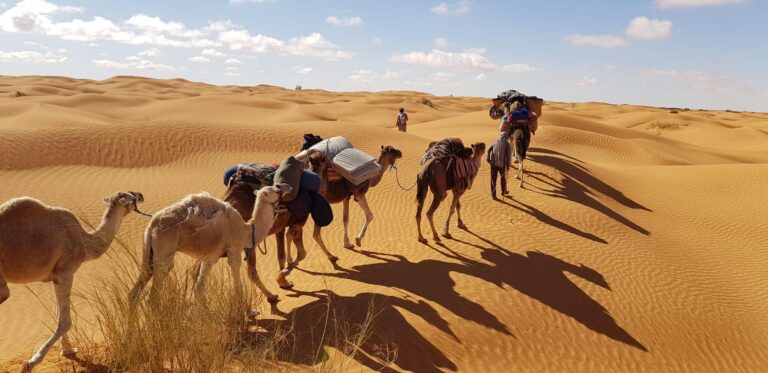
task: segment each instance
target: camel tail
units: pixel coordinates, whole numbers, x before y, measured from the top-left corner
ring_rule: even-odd
[[[417,203],[423,203],[426,198],[429,187],[429,183],[428,174],[429,167],[424,167],[419,173],[416,180],[417,190],[416,197]]]

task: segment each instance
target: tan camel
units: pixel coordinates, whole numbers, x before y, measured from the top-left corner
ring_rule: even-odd
[[[416,218],[418,234],[418,240],[423,243],[428,242],[421,232],[421,216],[428,189],[432,191],[433,197],[432,203],[426,213],[433,235],[434,242],[440,242],[440,239],[435,228],[433,220],[433,214],[447,195],[448,187],[448,168],[451,161],[450,157],[438,157],[431,159],[425,163],[417,177],[417,201],[418,205],[417,209]],[[449,231],[449,226],[451,218],[455,210],[458,218],[458,222],[457,226],[461,229],[465,229],[466,227],[461,218],[461,208],[460,199],[466,190],[462,185],[458,185],[452,188],[453,198],[442,235],[446,238],[451,238]],[[477,168],[480,168],[482,158],[485,151],[485,143],[476,143],[471,145],[472,151],[472,160]],[[471,187],[474,178],[473,176],[468,187]]]
[[[286,278],[290,273],[306,255],[306,250],[303,241],[303,229],[308,217],[298,221],[292,221],[291,212],[285,208],[280,208],[278,215],[268,234],[276,237],[276,250],[280,271],[276,280],[282,289],[291,289],[294,285]],[[229,186],[223,200],[231,204],[240,214],[244,221],[250,220],[255,203],[254,186],[244,182],[236,182]],[[297,245],[297,258],[292,261],[289,251],[286,264],[286,255],[285,236],[286,228],[291,241]],[[255,265],[255,248],[251,248],[251,252],[247,254],[249,270]],[[325,248],[321,246],[327,258],[334,264],[339,258],[334,256]]]
[[[239,274],[242,250],[248,253],[259,243],[265,239],[274,221],[276,206],[284,195],[290,192],[290,186],[281,184],[262,188],[258,192],[253,213],[249,222],[244,222],[238,212],[230,205],[215,198],[207,193],[191,194],[176,203],[157,212],[149,223],[145,233],[141,273],[129,297],[135,302],[150,279],[155,276],[150,297],[154,297],[161,289],[162,283],[174,265],[174,255],[178,251],[196,258],[202,262],[194,288],[196,297],[202,300],[206,279],[213,267],[222,257],[226,257],[231,269],[235,290],[240,297],[243,293],[243,286]],[[270,292],[259,279],[254,262],[248,269],[248,276],[261,290],[271,304],[277,301],[277,296]],[[255,261],[255,255],[250,255],[249,261]]]
[[[328,175],[330,166],[323,155],[318,152],[310,152],[309,161],[313,172],[317,173],[321,178],[320,194],[331,204],[343,202],[343,218],[344,234],[343,243],[345,248],[350,249],[354,247],[350,242],[348,233],[349,215],[349,201],[353,196],[365,213],[366,220],[356,239],[356,246],[360,246],[370,223],[373,219],[373,215],[367,203],[366,194],[370,188],[376,186],[381,180],[386,169],[395,165],[396,160],[402,158],[401,151],[391,146],[382,146],[378,161],[381,167],[380,172],[368,181],[355,185],[342,178],[330,182]],[[315,224],[313,237],[324,252],[328,252],[321,235],[321,228]]]
[[[61,337],[62,355],[69,356],[78,352],[69,341],[67,334],[72,324],[70,309],[70,297],[74,275],[83,262],[97,259],[107,251],[121,224],[124,217],[132,211],[137,211],[137,204],[143,202],[144,198],[141,193],[129,192],[120,192],[104,199],[108,206],[98,227],[92,232],[87,232],[80,224],[76,216],[67,209],[48,206],[33,198],[23,197],[10,200],[0,206],[0,304],[10,297],[10,290],[6,283],[25,284],[35,282],[53,282],[58,311],[58,323],[52,335],[24,365],[23,370],[29,371],[42,360],[56,341]]]

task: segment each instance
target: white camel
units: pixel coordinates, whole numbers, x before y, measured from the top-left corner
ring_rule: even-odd
[[[133,302],[137,299],[150,279],[155,276],[150,297],[154,297],[161,288],[162,283],[174,265],[174,255],[178,251],[196,258],[201,261],[195,287],[195,297],[202,298],[207,277],[218,260],[225,256],[230,266],[235,289],[239,296],[243,294],[243,286],[239,275],[242,252],[249,252],[267,236],[276,216],[276,206],[291,189],[288,185],[280,184],[265,187],[255,192],[257,197],[252,216],[248,222],[244,222],[238,211],[229,204],[206,193],[191,194],[176,203],[157,212],[149,223],[145,233],[141,273],[130,295]],[[259,279],[256,269],[254,255],[249,255],[248,262],[248,276],[261,290],[271,303],[277,302],[277,296],[270,292]]]
[[[62,355],[69,356],[77,353],[77,349],[72,346],[67,335],[72,323],[70,309],[70,298],[74,275],[83,262],[97,259],[106,252],[119,229],[123,218],[132,211],[137,211],[137,204],[144,201],[142,193],[128,192],[120,192],[104,199],[108,206],[99,225],[94,232],[88,232],[82,228],[76,216],[67,209],[48,206],[33,198],[23,197],[10,200],[0,206],[0,304],[10,297],[10,290],[7,283],[24,284],[35,282],[53,282],[58,310],[58,323],[52,335],[22,367],[25,372],[31,371],[34,366],[41,362],[54,343],[61,337]]]

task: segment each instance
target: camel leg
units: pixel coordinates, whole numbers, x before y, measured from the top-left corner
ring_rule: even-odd
[[[1,304],[10,297],[10,290],[4,277],[2,266],[2,264],[0,264],[0,304]]]
[[[523,184],[524,180],[523,181],[524,175],[524,160],[521,160],[519,166],[518,173],[518,177],[517,177],[520,181],[519,188],[523,188]]]
[[[293,226],[288,228],[289,242],[293,241],[296,243],[297,251],[297,258],[293,261],[289,263],[287,269],[290,274],[290,271],[298,266],[299,262],[303,260],[306,256],[306,250],[303,243],[303,229],[299,226]]]
[[[349,197],[343,200],[343,217],[344,239],[344,247],[348,249],[354,248],[349,239],[348,233],[349,217],[349,209],[350,199]]]
[[[329,260],[333,263],[338,262],[339,258],[333,255],[327,248],[322,239],[321,232],[321,227],[316,224],[315,223],[313,233],[313,237],[315,241],[324,253]]]
[[[269,291],[259,278],[256,266],[256,256],[254,255],[248,259],[248,266],[247,270],[248,276],[251,281],[257,285],[257,286],[267,298],[270,303],[275,303],[278,301],[278,297]],[[279,281],[280,276],[277,280]]]
[[[284,269],[286,264],[286,257],[285,234],[285,228],[275,233],[276,244],[277,248],[276,249],[279,266],[280,270]]]
[[[66,334],[71,327],[70,298],[74,272],[54,278],[53,284],[58,308],[58,324],[53,334],[23,366],[23,371],[27,372],[32,370],[33,367],[43,360],[48,351],[59,338]],[[67,350],[63,349],[62,354],[72,354],[72,347],[71,346],[64,346]]]
[[[446,221],[442,235],[443,237],[448,238],[452,238],[451,234],[449,232],[449,227],[451,218],[456,208],[459,197],[454,189],[453,194],[453,196]]]
[[[464,223],[461,216],[461,207],[460,196],[456,198],[457,202],[456,203],[456,210],[458,221],[457,227],[460,229],[466,229],[467,227]]]
[[[439,206],[442,201],[446,195],[440,196],[433,194],[433,199],[429,209],[426,214],[428,220],[433,234],[433,238],[436,243],[441,241],[435,228],[434,224],[433,215]]]
[[[361,248],[361,242],[367,230],[370,223],[374,217],[372,212],[367,202],[366,196],[363,192],[357,196],[358,203],[363,210],[365,214],[366,220],[363,226],[356,239],[356,245]]]
[[[206,282],[208,277],[216,262],[216,260],[208,260],[201,263],[199,267],[199,271],[196,282],[194,288],[195,296],[197,300],[203,302],[205,301],[204,296]]]
[[[423,237],[422,232],[420,227],[421,225],[421,217],[424,204],[424,200],[419,200],[418,202],[416,216],[416,223],[418,234],[418,238],[419,242],[423,243],[427,243],[427,239]]]
[[[154,278],[150,293],[150,302],[157,301],[158,297],[162,292],[164,283],[174,266],[174,258],[172,253],[171,256],[163,258],[157,257],[155,259],[153,271]]]
[[[238,249],[228,249],[227,260],[231,270],[231,275],[233,280],[233,284],[238,302],[242,302],[244,298],[244,287],[240,275],[241,257]]]

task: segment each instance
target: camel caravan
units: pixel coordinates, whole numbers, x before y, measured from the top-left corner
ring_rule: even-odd
[[[368,203],[367,193],[380,183],[386,170],[393,169],[404,154],[393,146],[382,145],[378,157],[373,157],[353,147],[349,140],[341,136],[324,139],[312,134],[306,134],[299,153],[278,163],[241,163],[226,170],[223,177],[226,190],[222,200],[204,192],[189,195],[151,215],[142,213],[137,206],[144,201],[144,195],[136,192],[120,192],[103,199],[107,206],[100,224],[92,233],[83,228],[74,214],[66,209],[48,206],[30,197],[14,198],[0,205],[0,304],[10,297],[9,283],[53,282],[58,312],[58,322],[51,336],[24,365],[24,370],[29,371],[42,360],[54,343],[61,339],[62,356],[78,353],[66,336],[71,326],[70,296],[75,273],[83,262],[98,259],[108,250],[124,218],[133,211],[151,218],[145,230],[139,275],[128,297],[132,305],[138,302],[146,286],[152,281],[150,301],[163,291],[163,283],[173,268],[175,254],[179,251],[197,259],[194,299],[204,303],[206,280],[217,262],[225,258],[230,266],[235,295],[243,300],[244,286],[240,279],[241,261],[246,261],[248,277],[273,305],[280,299],[263,284],[256,269],[256,248],[266,241],[267,236],[274,235],[279,271],[276,281],[281,289],[291,289],[294,285],[286,278],[307,255],[303,240],[303,228],[311,216],[313,223],[313,238],[329,261],[334,264],[339,260],[324,243],[321,231],[334,220],[331,204],[342,204],[343,248],[360,247],[374,215]],[[523,166],[531,134],[535,134],[543,100],[507,90],[494,99],[489,113],[491,118],[500,120],[499,137],[489,148],[482,141],[466,147],[460,138],[446,138],[430,143],[421,161],[421,168],[416,177],[416,224],[419,242],[427,243],[421,231],[421,215],[428,192],[432,191],[433,199],[426,213],[434,241],[441,242],[432,217],[450,190],[453,196],[441,236],[450,239],[449,225],[455,211],[457,218],[457,228],[466,229],[461,213],[461,197],[474,183],[484,157],[491,166],[491,192],[495,200],[496,173],[502,176],[502,195],[506,195],[506,172],[513,152],[522,188]],[[349,234],[349,205],[353,199],[365,213],[365,221],[352,245]],[[295,259],[291,253],[291,245],[297,246]]]

